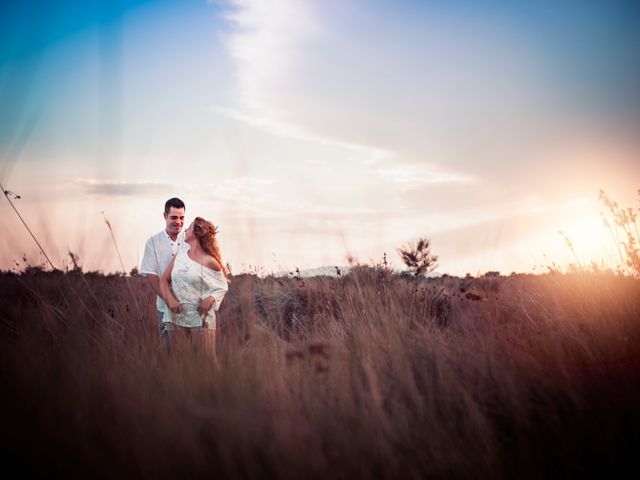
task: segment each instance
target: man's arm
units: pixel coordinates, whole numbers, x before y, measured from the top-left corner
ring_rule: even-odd
[[[146,278],[149,284],[156,295],[161,296],[163,296],[161,294],[159,282],[159,277],[156,275],[152,274],[148,274],[147,273]]]
[[[159,282],[159,278],[162,273],[159,270],[155,249],[153,244],[152,237],[147,240],[140,270],[141,274],[145,275],[149,284],[156,295],[161,297],[161,294]]]
[[[161,297],[165,302],[171,311],[175,313],[180,313],[182,309],[181,310],[181,305],[171,290],[169,282],[175,261],[175,257],[170,263],[166,270],[162,275],[159,280],[159,286],[161,294]]]

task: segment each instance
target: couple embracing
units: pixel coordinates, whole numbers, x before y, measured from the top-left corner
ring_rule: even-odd
[[[147,279],[157,298],[156,304],[160,339],[163,345],[169,346],[176,336],[186,337],[204,344],[207,348],[215,352],[216,313],[228,289],[227,270],[223,264],[216,236],[217,228],[210,222],[200,217],[196,217],[185,231],[182,231],[185,219],[185,203],[177,198],[170,198],[165,204],[164,213],[165,229],[147,240],[140,271]]]

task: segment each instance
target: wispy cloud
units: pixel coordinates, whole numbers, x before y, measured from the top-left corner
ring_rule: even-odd
[[[388,166],[378,168],[369,172],[382,178],[406,188],[413,188],[424,185],[451,183],[470,183],[478,181],[474,176],[459,174],[434,169],[419,165],[399,165],[397,166]]]
[[[350,226],[360,221],[366,221],[394,215],[398,212],[392,208],[377,208],[363,204],[345,204],[338,200],[319,202],[313,201],[282,183],[268,178],[243,176],[236,178],[228,178],[196,187],[206,201],[219,204],[221,212],[230,218],[234,217],[248,219],[266,226],[270,229],[288,228],[317,218],[322,222],[334,222]]]
[[[330,135],[313,128],[305,120],[307,107],[290,108],[296,99],[287,95],[288,86],[294,87],[292,91],[299,89],[297,71],[308,53],[306,49],[316,39],[327,33],[326,26],[322,24],[319,12],[315,11],[311,2],[296,0],[280,0],[276,2],[266,2],[259,0],[228,0],[230,9],[226,16],[233,32],[222,37],[236,65],[237,79],[237,102],[233,107],[217,105],[211,106],[214,112],[278,136],[327,145],[337,146],[366,153],[371,159],[387,158],[393,155],[391,151],[364,143],[344,140],[338,135]]]
[[[208,200],[229,201],[248,196],[262,196],[268,192],[273,183],[271,179],[244,176],[235,178],[223,178],[213,183],[204,184],[192,183],[188,185],[157,182],[136,182],[132,181],[128,182],[101,180],[90,178],[79,178],[66,182],[65,186],[81,189],[87,194],[92,195],[120,196],[151,195],[162,193],[169,194],[173,191],[189,192],[195,195],[201,195]]]
[[[144,182],[121,182],[104,180],[100,180],[89,178],[78,178],[66,183],[66,185],[83,190],[85,194],[91,195],[112,196],[125,196],[154,195],[173,191],[174,185],[166,183]]]
[[[269,179],[250,177],[240,177],[238,178],[227,178],[202,187],[203,195],[206,200],[220,203],[225,205],[225,209],[236,211],[260,211],[261,206],[273,200],[274,195],[272,189],[273,181]]]
[[[224,178],[208,186],[211,190],[208,196],[214,198],[222,199],[245,195],[252,194],[267,190],[273,185],[273,180],[265,178],[251,177],[244,176],[235,178]]]
[[[369,164],[374,164],[384,159],[392,158],[395,154],[389,150],[353,142],[347,142],[313,133],[310,129],[279,119],[277,115],[272,115],[269,109],[252,107],[236,108],[223,107],[214,105],[210,108],[215,113],[264,131],[270,134],[289,139],[314,143],[319,145],[340,147],[364,154]]]
[[[230,0],[226,18],[232,31],[224,37],[228,51],[235,62],[237,75],[237,101],[232,107],[213,107],[217,112],[278,135],[307,140],[333,143],[356,148],[371,148],[386,152],[442,150],[452,137],[465,131],[478,132],[478,120],[513,121],[513,110],[530,104],[520,90],[513,87],[532,77],[529,67],[517,51],[517,39],[496,25],[489,27],[465,17],[454,20],[445,16],[432,14],[418,32],[416,20],[409,21],[402,30],[398,30],[395,15],[408,15],[405,7],[391,14],[392,19],[378,18],[358,3],[349,7],[331,1],[319,3],[296,0],[265,2],[258,0]],[[397,161],[409,163],[401,154]],[[394,38],[391,43],[382,38]],[[481,72],[496,72],[493,76]]]
[[[256,113],[276,113],[269,97],[271,87],[280,85],[299,52],[300,45],[303,40],[317,31],[317,24],[308,2],[293,0],[281,0],[277,2],[266,2],[259,0],[228,0],[229,9],[226,16],[233,29],[232,33],[224,37],[228,48],[237,63],[240,99],[242,106]]]

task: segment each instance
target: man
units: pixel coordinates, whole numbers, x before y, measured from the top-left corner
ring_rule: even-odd
[[[145,275],[152,289],[157,294],[156,305],[157,309],[158,329],[161,342],[166,345],[167,341],[167,335],[163,328],[163,313],[166,309],[165,304],[160,295],[159,279],[179,249],[185,245],[183,228],[185,215],[185,204],[179,198],[171,198],[165,203],[164,216],[166,226],[164,230],[152,236],[147,240],[140,270],[141,275]]]

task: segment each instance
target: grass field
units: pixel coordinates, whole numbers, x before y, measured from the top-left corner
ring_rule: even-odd
[[[156,339],[154,298],[144,278],[65,273],[2,274],[0,280],[2,406],[2,451],[9,465],[40,476],[228,478],[561,478],[622,474],[624,467],[635,466],[635,450],[640,441],[640,280],[609,274],[588,273],[421,279],[397,276],[382,268],[357,267],[346,276],[297,279],[241,275],[234,278],[218,317],[218,368],[203,352],[177,348],[167,354]]]

